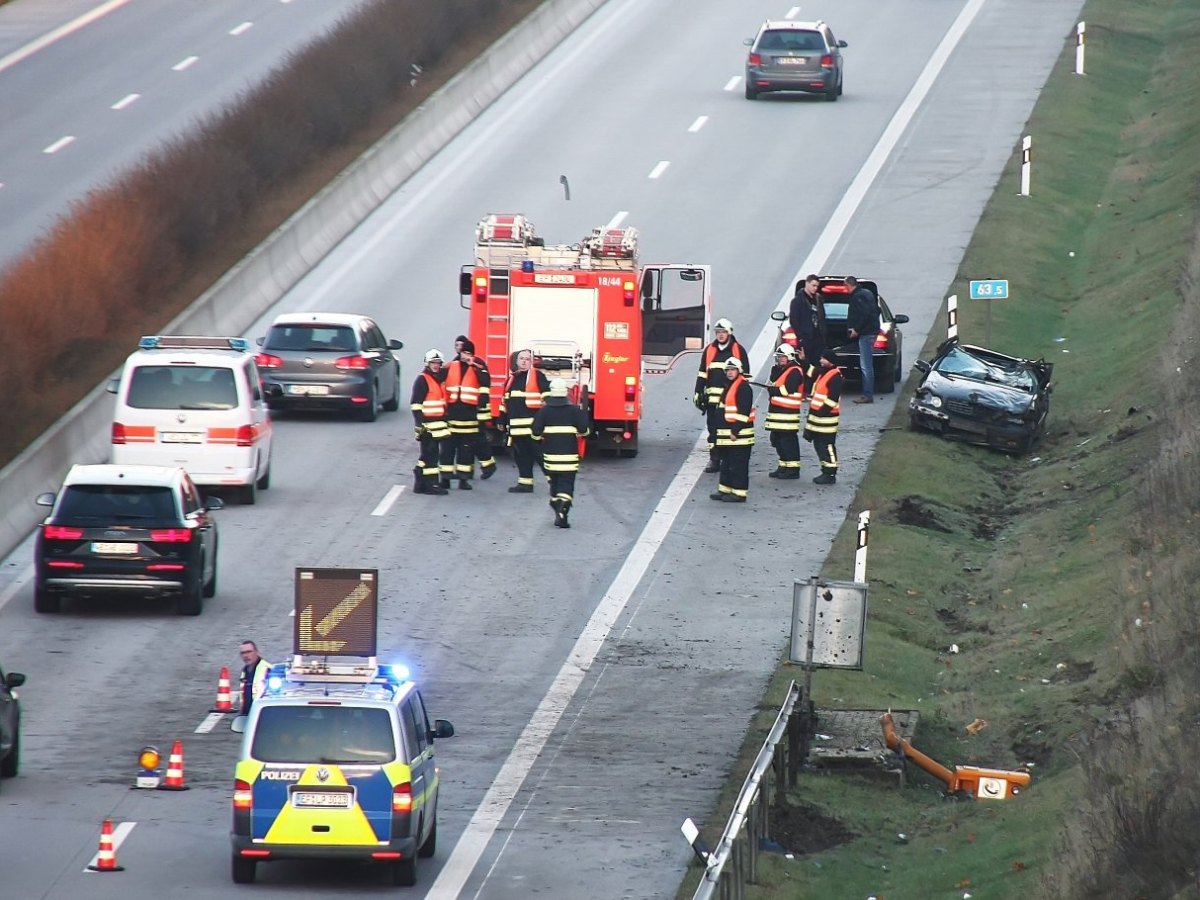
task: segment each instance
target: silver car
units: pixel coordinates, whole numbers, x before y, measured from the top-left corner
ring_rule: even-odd
[[[265,336],[258,339],[260,350],[256,358],[268,404],[272,410],[311,409],[344,410],[354,412],[364,421],[375,421],[378,410],[394,411],[399,408],[401,392],[400,364],[393,351],[403,349],[402,341],[386,339],[379,326],[367,316],[338,313],[297,313],[278,315]]]
[[[847,46],[847,41],[835,39],[828,25],[822,21],[804,22],[785,20],[767,20],[762,24],[757,35],[743,42],[751,48],[747,57],[745,77],[745,98],[755,100],[763,93],[785,91],[821,94],[829,101],[836,101],[843,91],[843,65],[841,49]]]

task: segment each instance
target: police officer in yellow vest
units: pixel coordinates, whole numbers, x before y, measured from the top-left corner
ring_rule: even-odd
[[[722,420],[716,438],[720,461],[720,481],[717,492],[710,494],[711,499],[726,502],[745,502],[748,494],[751,449],[755,441],[755,411],[752,386],[744,377],[743,365],[740,359],[731,356],[726,362],[724,371],[728,384],[722,399]]]

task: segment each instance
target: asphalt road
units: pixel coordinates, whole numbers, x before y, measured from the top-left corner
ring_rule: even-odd
[[[237,641],[253,636],[273,661],[290,653],[292,572],[296,565],[379,567],[382,658],[406,661],[422,683],[432,715],[453,720],[459,735],[438,744],[443,783],[438,856],[423,862],[414,898],[672,898],[690,855],[677,829],[687,815],[706,822],[788,631],[792,580],[817,573],[846,511],[894,398],[864,408],[846,404],[839,443],[843,466],[836,487],[818,489],[810,449],[796,485],[766,479],[774,461],[764,436],[754,451],[749,504],[735,507],[710,502],[690,365],[649,382],[641,454],[634,460],[589,460],[579,480],[572,531],[554,530],[544,494],[509,496],[510,466],[472,492],[381,502],[394,485],[409,486],[416,453],[407,408],[373,423],[291,417],[278,420],[272,486],[256,506],[223,510],[220,591],[198,620],[131,603],[34,616],[26,544],[0,567],[0,661],[28,675],[22,773],[0,792],[2,890],[20,898],[228,897],[228,798],[237,743],[221,721],[209,734],[193,734],[211,706],[220,665],[235,665]],[[883,5],[863,0],[838,3],[832,29],[848,42],[845,96],[836,104],[805,98],[742,99],[740,38],[788,9],[761,2],[690,1],[614,0],[383,206],[273,311],[321,309],[367,312],[401,341],[406,383],[429,346],[446,350],[466,324],[455,287],[480,215],[524,211],[551,242],[578,240],[593,226],[620,219],[641,229],[644,260],[713,264],[718,316],[730,317],[757,368],[770,348],[767,318],[804,271],[855,272],[878,280],[893,309],[914,318],[905,329],[906,365],[939,322],[944,290],[1081,4],[1075,0],[911,0]],[[356,868],[283,863],[261,867],[256,896],[329,897],[391,892],[379,874]],[[131,792],[135,755],[144,742],[165,748],[182,737],[190,792]],[[85,875],[105,815],[125,824],[118,875]]]
[[[168,139],[187,132],[206,115],[228,103],[282,63],[286,56],[320,36],[362,0],[71,0],[17,0],[0,7],[0,270],[90,190],[104,185]]]

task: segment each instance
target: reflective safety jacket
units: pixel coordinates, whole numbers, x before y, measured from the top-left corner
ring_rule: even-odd
[[[840,397],[844,379],[839,368],[831,367],[819,373],[814,384],[810,404],[810,408],[805,426],[805,435],[836,435],[838,429],[840,413]]]
[[[443,439],[450,434],[446,419],[447,411],[447,400],[445,387],[442,383],[441,374],[436,375],[426,369],[417,378],[414,383],[410,403],[415,425],[424,426],[431,437],[437,440]]]
[[[526,372],[517,372],[510,375],[501,400],[500,409],[501,414],[507,416],[509,434],[513,437],[530,437],[534,417],[537,411],[542,408],[545,397],[549,390],[549,382],[547,376],[541,371],[531,366]]]
[[[474,364],[479,386],[478,390],[479,396],[479,404],[476,418],[481,422],[490,422],[492,418],[490,395],[491,383],[490,371],[485,361],[480,358],[476,358]]]
[[[732,337],[723,347],[713,340],[705,349],[696,382],[694,393],[699,394],[704,400],[704,405],[708,407],[720,407],[727,383],[724,374],[725,364],[732,357],[736,357],[742,362],[743,372],[750,372],[749,359],[746,350]]]
[[[542,408],[535,414],[532,426],[532,436],[542,444],[544,469],[548,473],[578,471],[580,464],[580,439],[586,437],[589,431],[589,423],[583,410],[572,404],[564,397],[549,397]]]
[[[459,359],[449,362],[446,366],[446,376],[445,383],[448,405],[447,417],[451,434],[478,434],[479,409],[481,397],[480,380],[476,367]]]
[[[756,413],[753,401],[753,391],[749,382],[739,374],[729,385],[722,400],[724,411],[724,423],[717,430],[716,446],[752,446],[755,442],[755,423]]]
[[[800,427],[800,419],[805,397],[804,387],[805,381],[801,368],[796,363],[787,363],[782,366],[775,366],[771,373],[771,383],[768,388],[769,402],[765,426],[768,431],[777,431],[798,432]]]

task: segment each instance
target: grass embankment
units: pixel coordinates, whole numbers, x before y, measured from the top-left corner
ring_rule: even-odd
[[[768,854],[749,898],[827,898],[1048,897],[1196,897],[1200,776],[1191,760],[1200,729],[1196,650],[1200,433],[1200,246],[1196,216],[1200,164],[1200,8],[1191,0],[1093,0],[1088,5],[1088,77],[1075,77],[1073,35],[1036,106],[1027,131],[1035,136],[1034,196],[1020,199],[1016,156],[987,209],[950,292],[964,297],[972,274],[1001,271],[1010,279],[1012,300],[994,305],[991,344],[1003,351],[1055,362],[1051,435],[1031,458],[1012,458],[906,431],[906,403],[899,403],[834,548],[825,577],[851,578],[857,511],[871,509],[870,608],[865,672],[816,672],[813,693],[818,707],[919,709],[922,717],[914,745],[945,764],[1016,768],[1032,763],[1033,786],[1010,803],[956,802],[944,798],[940,782],[910,766],[909,788],[876,778],[805,772],[788,804],[837,820],[856,837],[834,848],[795,857]],[[709,835],[716,838],[737,787],[798,668],[783,666],[775,676]],[[984,343],[983,310],[964,307],[959,332],[967,342]],[[972,736],[964,727],[978,717],[989,724]]]
[[[343,20],[333,33],[297,52],[263,82],[104,187],[79,200],[26,255],[0,271],[0,383],[22,387],[6,396],[0,431],[0,468],[121,364],[141,335],[158,331],[421,102],[543,1],[539,0],[378,0]],[[462,21],[471,21],[470,38],[463,40]],[[413,64],[422,69],[414,83]]]

